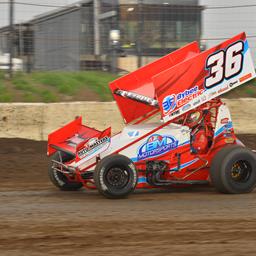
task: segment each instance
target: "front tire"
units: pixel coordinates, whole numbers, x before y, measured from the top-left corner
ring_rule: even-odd
[[[99,192],[107,198],[116,199],[127,197],[131,192],[133,192],[137,184],[138,175],[135,167],[132,161],[128,158],[122,155],[111,155],[102,159],[97,165],[94,172],[94,178],[95,184]]]
[[[60,172],[55,170],[52,168],[54,164],[51,160],[50,165],[48,170],[48,174],[50,179],[53,184],[61,190],[66,191],[75,191],[80,189],[81,187],[82,189],[83,184],[81,183],[69,180],[67,176],[64,174]],[[56,152],[52,157],[52,159],[57,161],[61,161],[64,163],[69,161],[72,160],[73,157],[64,153],[58,152]]]
[[[220,150],[215,156],[212,162],[210,170],[211,181],[217,190],[222,193],[234,194],[245,193],[249,193],[255,188],[256,184],[256,155],[248,149],[237,145],[230,145]]]

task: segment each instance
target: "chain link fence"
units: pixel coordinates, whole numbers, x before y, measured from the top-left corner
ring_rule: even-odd
[[[238,0],[215,1],[211,0],[86,0],[77,2],[64,0],[54,1],[24,0],[16,1],[0,1],[0,69],[8,71],[11,64],[13,71],[20,70],[27,72],[38,71],[50,71],[54,70],[67,71],[101,70],[113,72],[129,72],[183,46],[192,41],[198,41],[202,50],[210,47],[242,31],[246,32],[253,55],[256,56],[256,7],[255,1],[251,0],[242,1]]]

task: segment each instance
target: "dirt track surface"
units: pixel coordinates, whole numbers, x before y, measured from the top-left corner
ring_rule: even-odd
[[[13,140],[0,139],[0,256],[27,255],[134,255],[256,255],[256,189],[253,193],[242,195],[224,195],[216,193],[212,188],[206,187],[202,188],[196,187],[186,189],[146,191],[139,191],[124,200],[108,200],[102,197],[95,191],[60,192],[48,181],[47,172],[46,143],[23,140]],[[243,135],[239,137],[250,147],[256,149],[256,136]]]

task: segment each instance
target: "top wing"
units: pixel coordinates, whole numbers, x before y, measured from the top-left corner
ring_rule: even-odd
[[[133,72],[110,83],[110,88],[116,101],[125,123],[130,123],[141,117],[148,115],[154,111],[160,110],[157,102],[156,97],[157,97],[152,79],[156,75],[163,71],[168,69],[185,60],[189,59],[198,54],[199,54],[200,50],[197,43],[194,42],[184,47],[169,54],[160,59],[145,66]]]
[[[154,76],[153,81],[158,103],[161,110],[163,120],[166,122],[173,119],[198,106],[218,96],[231,90],[255,77],[255,71],[247,39],[245,33],[242,33],[218,45],[176,65]]]

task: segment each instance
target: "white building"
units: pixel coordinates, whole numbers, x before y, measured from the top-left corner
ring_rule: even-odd
[[[221,42],[225,38],[229,38],[243,31],[247,34],[249,45],[251,49],[255,65],[256,67],[256,1],[254,0],[200,0],[200,5],[205,6],[206,9],[203,11],[202,22],[202,39],[205,39],[206,47],[209,48]],[[225,8],[215,8],[217,7],[227,7]],[[211,9],[212,6],[216,9]],[[220,37],[220,40],[215,39]]]

